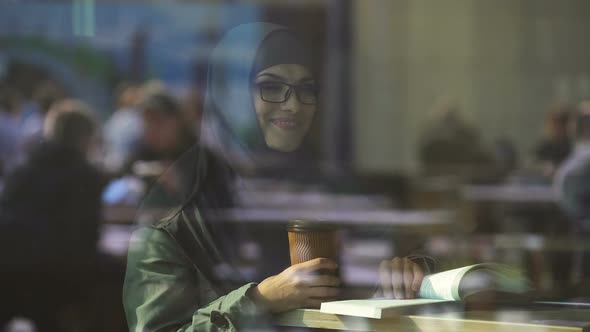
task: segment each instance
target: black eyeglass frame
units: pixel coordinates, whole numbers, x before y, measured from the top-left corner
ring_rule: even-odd
[[[301,104],[308,105],[318,105],[318,100],[319,90],[317,85],[308,83],[298,84],[290,84],[285,82],[273,81],[267,81],[263,82],[253,83],[257,86],[260,96],[263,101],[270,103],[283,103],[287,101],[291,95],[292,91],[295,91],[296,98]],[[264,84],[276,84],[285,85],[289,87],[285,93],[282,101],[272,101],[268,100],[263,97],[262,88]],[[298,88],[307,85],[314,85],[314,93],[316,98],[316,102],[310,103],[304,102],[301,98]]]

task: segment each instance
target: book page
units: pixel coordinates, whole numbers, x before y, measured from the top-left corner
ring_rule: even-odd
[[[529,280],[526,277],[524,272],[518,268],[513,267],[499,264],[487,264],[483,267],[489,267],[494,277],[497,284],[497,289],[500,291],[517,294],[526,292],[532,290],[532,287]]]
[[[459,284],[463,276],[468,272],[475,268],[484,267],[486,264],[476,264],[429,275],[424,277],[424,278],[418,293],[418,298],[453,300],[460,300],[459,291]]]
[[[410,299],[402,300],[379,298],[372,299],[349,300],[339,301],[325,302],[321,304],[320,312],[325,313],[371,318],[379,319],[393,316],[401,310],[412,306],[443,302],[447,302],[446,300],[434,299]]]

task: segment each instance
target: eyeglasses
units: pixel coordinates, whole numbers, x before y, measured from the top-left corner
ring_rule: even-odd
[[[293,90],[294,90],[298,100],[303,104],[310,105],[315,105],[318,101],[318,89],[316,85],[312,83],[306,83],[297,85],[293,85],[282,82],[272,82],[268,81],[268,82],[255,83],[259,89],[261,99],[267,102],[274,103],[282,103],[288,100]]]

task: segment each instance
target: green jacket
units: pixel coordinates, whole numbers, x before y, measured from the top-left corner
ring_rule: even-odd
[[[236,331],[240,328],[264,322],[262,314],[248,296],[248,291],[257,284],[249,283],[227,293],[214,286],[211,275],[207,273],[213,265],[205,264],[217,264],[220,257],[208,231],[195,220],[201,217],[196,209],[188,211],[184,210],[174,217],[153,227],[145,227],[134,232],[130,244],[123,294],[123,302],[130,331]]]

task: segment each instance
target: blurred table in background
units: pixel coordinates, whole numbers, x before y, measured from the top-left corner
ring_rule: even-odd
[[[389,196],[378,194],[370,194],[330,193],[318,191],[288,192],[290,191],[243,191],[238,196],[238,206],[263,208],[266,207],[274,208],[285,207],[290,208],[303,207],[307,209],[337,209],[339,208],[359,210],[380,209],[394,208],[395,203]]]
[[[286,224],[290,220],[300,219],[305,220],[311,220],[321,223],[338,225],[343,227],[352,226],[375,227],[383,227],[420,232],[438,232],[446,230],[455,220],[455,215],[452,211],[444,210],[406,210],[384,209],[377,210],[315,209],[290,209],[268,208],[236,208],[224,211],[221,215],[222,221],[241,223],[265,223]]]
[[[464,185],[461,190],[462,198],[468,201],[481,202],[512,203],[545,204],[552,204],[558,202],[558,196],[551,185],[529,184],[500,184],[496,185]]]
[[[476,232],[517,232],[546,234],[557,233],[564,234],[568,232],[569,222],[559,206],[559,195],[550,184],[527,184],[511,183],[509,184],[485,185],[465,185],[461,187],[460,194],[461,198],[472,212]]]
[[[451,225],[455,220],[455,212],[448,210],[413,210],[379,209],[364,210],[348,209],[335,209],[317,208],[313,209],[301,208],[233,208],[223,211],[219,214],[222,222],[243,223],[261,223],[286,224],[290,220],[299,219],[312,220],[321,223],[337,224],[344,226],[353,226],[357,225],[369,227],[381,227],[385,226],[420,231],[428,231],[435,232],[440,231]],[[106,206],[103,210],[103,221],[107,224],[145,224],[141,221],[156,220],[171,213],[175,209],[145,209],[138,211],[136,207],[114,206]]]
[[[364,194],[336,193],[316,191],[303,191],[295,192],[278,190],[278,191],[250,190],[237,193],[236,204],[248,215],[252,215],[245,210],[253,210],[260,211],[264,210],[273,211],[279,210],[286,211],[305,211],[309,214],[316,212],[325,215],[327,211],[351,211],[355,212],[366,211],[389,211],[393,209],[395,204],[388,196],[377,194]],[[164,216],[175,209],[158,208],[138,209],[139,204],[132,205],[124,204],[110,204],[105,201],[103,212],[103,219],[109,223],[129,223],[133,222],[140,223]],[[270,212],[262,215],[264,222],[269,218],[264,217],[274,213]],[[282,220],[286,218],[272,217],[270,221]],[[230,213],[231,221],[237,220],[234,214]]]

